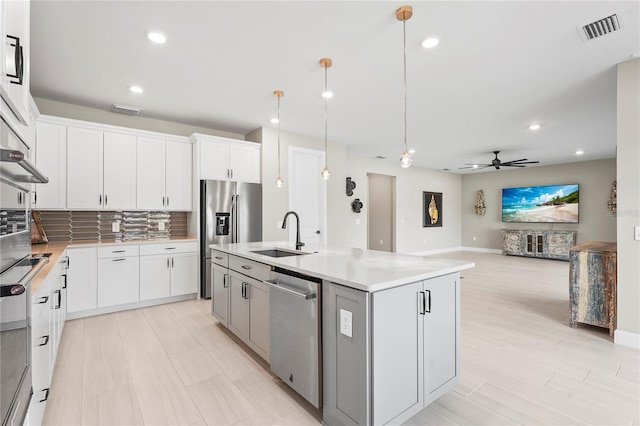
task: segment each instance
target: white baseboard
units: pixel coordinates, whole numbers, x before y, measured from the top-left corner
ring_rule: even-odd
[[[496,254],[502,254],[502,250],[500,249],[492,249],[488,248],[472,247],[464,246],[460,248],[460,250],[467,251],[478,252]]]
[[[640,334],[624,331],[617,328],[614,332],[614,343],[638,349],[640,349]]]
[[[429,255],[431,255],[443,253],[454,252],[463,250],[462,247],[449,247],[451,248],[435,249],[431,250],[419,251],[408,253],[408,254],[424,256]]]
[[[189,294],[169,297],[160,299],[156,299],[120,305],[111,306],[81,311],[66,313],[66,319],[70,320],[75,319],[100,315],[122,311],[127,310],[142,308],[158,305],[182,301],[197,298],[196,292],[192,294]]]

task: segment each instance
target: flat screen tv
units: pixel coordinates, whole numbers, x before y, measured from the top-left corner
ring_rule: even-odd
[[[502,193],[502,222],[537,223],[579,223],[579,184],[570,184],[568,185],[555,185],[512,188],[503,188]]]

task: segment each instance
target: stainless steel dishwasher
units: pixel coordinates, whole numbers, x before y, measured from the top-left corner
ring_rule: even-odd
[[[321,279],[311,277],[276,267],[273,279],[264,282],[270,286],[270,370],[316,407],[320,408],[322,404],[321,331]]]

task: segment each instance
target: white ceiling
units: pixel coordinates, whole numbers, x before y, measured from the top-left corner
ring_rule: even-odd
[[[350,153],[371,158],[381,154],[396,162],[402,151],[403,136],[402,23],[395,18],[395,8],[407,3],[414,7],[414,17],[407,21],[408,145],[416,150],[413,165],[456,172],[466,163],[489,163],[497,149],[503,161],[526,158],[544,165],[615,157],[616,65],[640,54],[640,1],[414,1],[410,2],[376,1],[254,1],[31,1],[32,91],[33,96],[108,110],[113,103],[142,107],[140,115],[242,134],[260,127],[273,127],[269,119],[276,115],[276,99],[271,92],[277,89],[286,92],[281,102],[281,130],[324,138],[324,72],[318,61],[325,56],[334,61],[328,72],[329,87],[335,94],[328,104],[328,139],[348,145]],[[623,27],[621,31],[585,42],[577,28],[616,13]],[[156,29],[169,35],[166,45],[154,45],[147,40],[145,32]],[[435,49],[422,49],[421,40],[434,34],[441,42]],[[127,89],[133,83],[144,87],[144,93],[136,96]],[[543,125],[536,133],[527,129],[533,121]],[[574,154],[577,149],[585,150],[581,157]]]

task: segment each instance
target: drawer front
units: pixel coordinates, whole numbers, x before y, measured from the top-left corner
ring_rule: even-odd
[[[139,254],[139,246],[134,244],[132,245],[111,246],[103,247],[98,247],[98,259],[123,257],[138,256]]]
[[[180,253],[197,252],[197,241],[191,242],[170,242],[154,244],[140,244],[140,255],[148,255],[167,254]]]
[[[229,255],[229,269],[233,270],[261,281],[270,279],[271,266],[233,255]]]
[[[229,254],[221,251],[216,250],[212,250],[211,257],[211,261],[212,263],[217,264],[225,268],[229,268]]]

